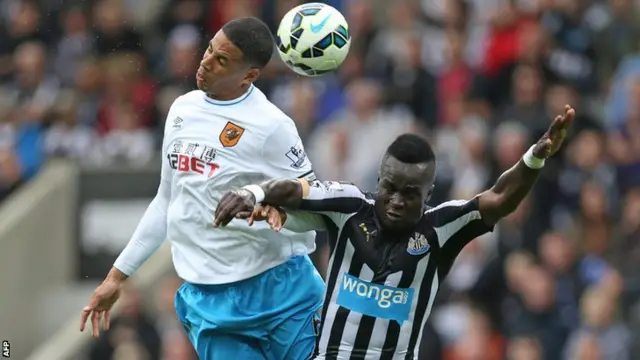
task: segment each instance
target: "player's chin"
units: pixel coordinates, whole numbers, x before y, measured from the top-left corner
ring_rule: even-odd
[[[206,84],[203,80],[197,79],[196,84],[198,89],[204,91],[206,91]]]
[[[404,226],[405,223],[401,217],[390,216],[388,215],[383,218],[383,223],[385,227],[386,228],[393,231],[401,230]]]

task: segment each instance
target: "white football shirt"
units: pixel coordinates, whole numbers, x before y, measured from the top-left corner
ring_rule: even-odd
[[[263,221],[250,227],[245,220],[233,220],[224,228],[213,228],[213,214],[224,192],[275,178],[300,177],[312,178],[314,174],[293,121],[267,99],[259,89],[252,85],[243,96],[231,101],[217,101],[206,96],[204,92],[198,90],[190,92],[176,99],[168,113],[163,139],[161,181],[158,192],[140,222],[129,243],[113,265],[126,274],[131,274],[167,239],[171,240],[173,261],[177,274],[186,281],[199,284],[219,284],[239,281],[254,276],[283,263],[292,255],[308,254],[315,249],[315,233],[297,234],[290,232],[273,233]]]

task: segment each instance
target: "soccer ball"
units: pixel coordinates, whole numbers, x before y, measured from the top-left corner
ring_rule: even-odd
[[[279,54],[284,63],[295,72],[300,75],[313,77],[325,74],[338,68],[345,59],[349,51],[351,39],[348,25],[343,15],[336,9],[328,5],[320,3],[308,3],[293,8],[284,16],[279,26],[276,38],[276,42]]]

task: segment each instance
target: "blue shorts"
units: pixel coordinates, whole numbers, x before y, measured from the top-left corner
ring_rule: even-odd
[[[285,263],[252,278],[235,283],[218,285],[200,285],[184,283],[177,292],[175,300],[176,312],[201,360],[297,360],[308,359],[314,350],[319,326],[319,316],[325,289],[324,282],[307,256],[294,256]]]

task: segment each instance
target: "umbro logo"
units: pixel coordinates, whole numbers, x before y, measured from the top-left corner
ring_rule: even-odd
[[[180,117],[176,117],[173,121],[173,128],[177,129],[181,129],[182,127],[183,118],[182,120]]]

